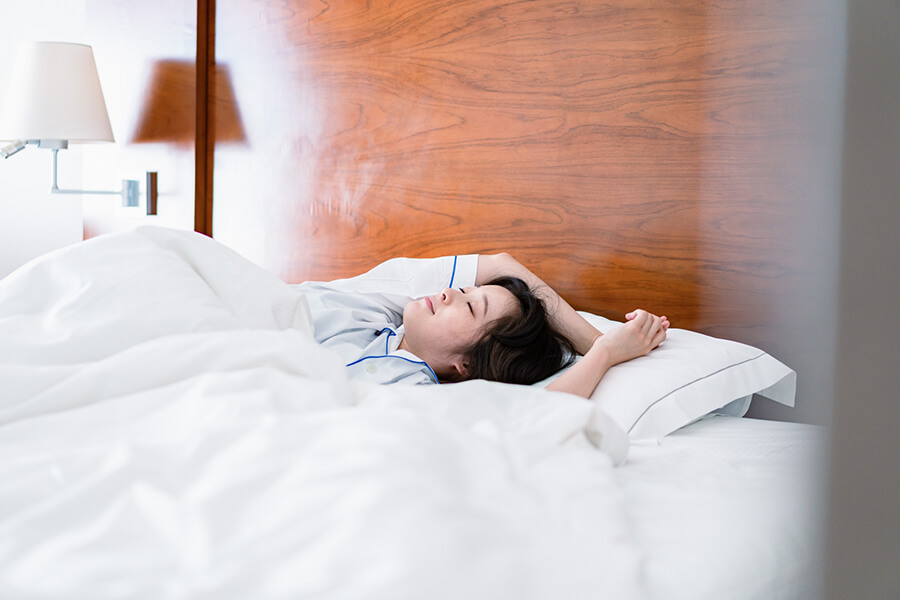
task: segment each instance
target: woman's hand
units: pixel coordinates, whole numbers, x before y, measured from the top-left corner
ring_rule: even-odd
[[[604,334],[597,336],[583,358],[568,369],[557,379],[550,384],[547,389],[561,391],[589,398],[609,368],[615,365],[647,354],[665,340],[669,322],[665,316],[658,317],[644,310],[638,309],[626,315],[626,323]]]
[[[645,355],[657,347],[665,340],[669,322],[667,317],[654,315],[642,309],[638,309],[625,315],[626,323],[597,338],[594,343],[602,345],[606,348],[611,366]]]

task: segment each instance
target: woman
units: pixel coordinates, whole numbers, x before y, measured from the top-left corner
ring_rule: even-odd
[[[648,353],[665,339],[668,320],[637,309],[626,316],[626,324],[604,335],[594,328],[546,284],[507,253],[493,255],[471,255],[430,259],[392,259],[357,277],[330,282],[309,282],[297,285],[308,300],[314,321],[316,340],[343,357],[352,377],[383,383],[432,383],[481,378],[528,385],[546,378],[571,362],[574,352],[584,356],[547,388],[589,397],[609,367]]]

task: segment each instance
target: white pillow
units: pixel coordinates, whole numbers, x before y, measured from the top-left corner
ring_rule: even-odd
[[[722,410],[733,413],[736,406],[741,415],[745,412],[752,394],[759,394],[788,406],[794,406],[796,372],[758,348],[681,329],[670,328],[666,340],[656,349],[647,355],[613,367],[608,371],[592,395],[598,409],[607,415],[633,439],[658,439],[708,414]],[[583,316],[602,333],[623,324],[583,311]]]

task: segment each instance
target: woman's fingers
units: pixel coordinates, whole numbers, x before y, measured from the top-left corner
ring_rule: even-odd
[[[653,326],[649,329],[648,334],[650,349],[656,348],[661,340],[657,340],[661,332],[664,333],[665,329],[662,324],[661,317],[653,316],[651,320]]]
[[[658,329],[653,339],[652,346],[655,349],[666,339],[667,335],[667,327],[663,326]]]
[[[637,309],[625,315],[626,319],[631,325],[639,330],[644,339],[647,346],[646,352],[656,348],[666,339],[667,333],[670,323],[666,316],[657,316],[642,309]]]
[[[654,343],[653,348],[657,347],[665,340],[667,336],[667,332],[669,325],[668,319],[663,315],[660,319],[660,328],[658,329],[654,338]]]
[[[642,309],[637,309],[626,315],[627,319],[635,324],[634,326],[643,328],[646,324],[647,320],[653,315]]]
[[[638,319],[638,317],[642,317],[647,318],[644,316],[650,317],[655,316],[643,309],[636,309],[624,315],[627,322]],[[659,317],[667,328],[669,326],[669,322],[667,317],[664,315]]]

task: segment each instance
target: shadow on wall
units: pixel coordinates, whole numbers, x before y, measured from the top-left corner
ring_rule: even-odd
[[[196,132],[196,65],[193,61],[163,59],[154,63],[143,97],[144,101],[136,126],[129,143],[170,143],[182,146],[194,145]],[[215,125],[214,138],[217,143],[246,143],[246,135],[232,86],[229,68],[224,65],[216,65],[213,77],[214,84],[213,121]]]

